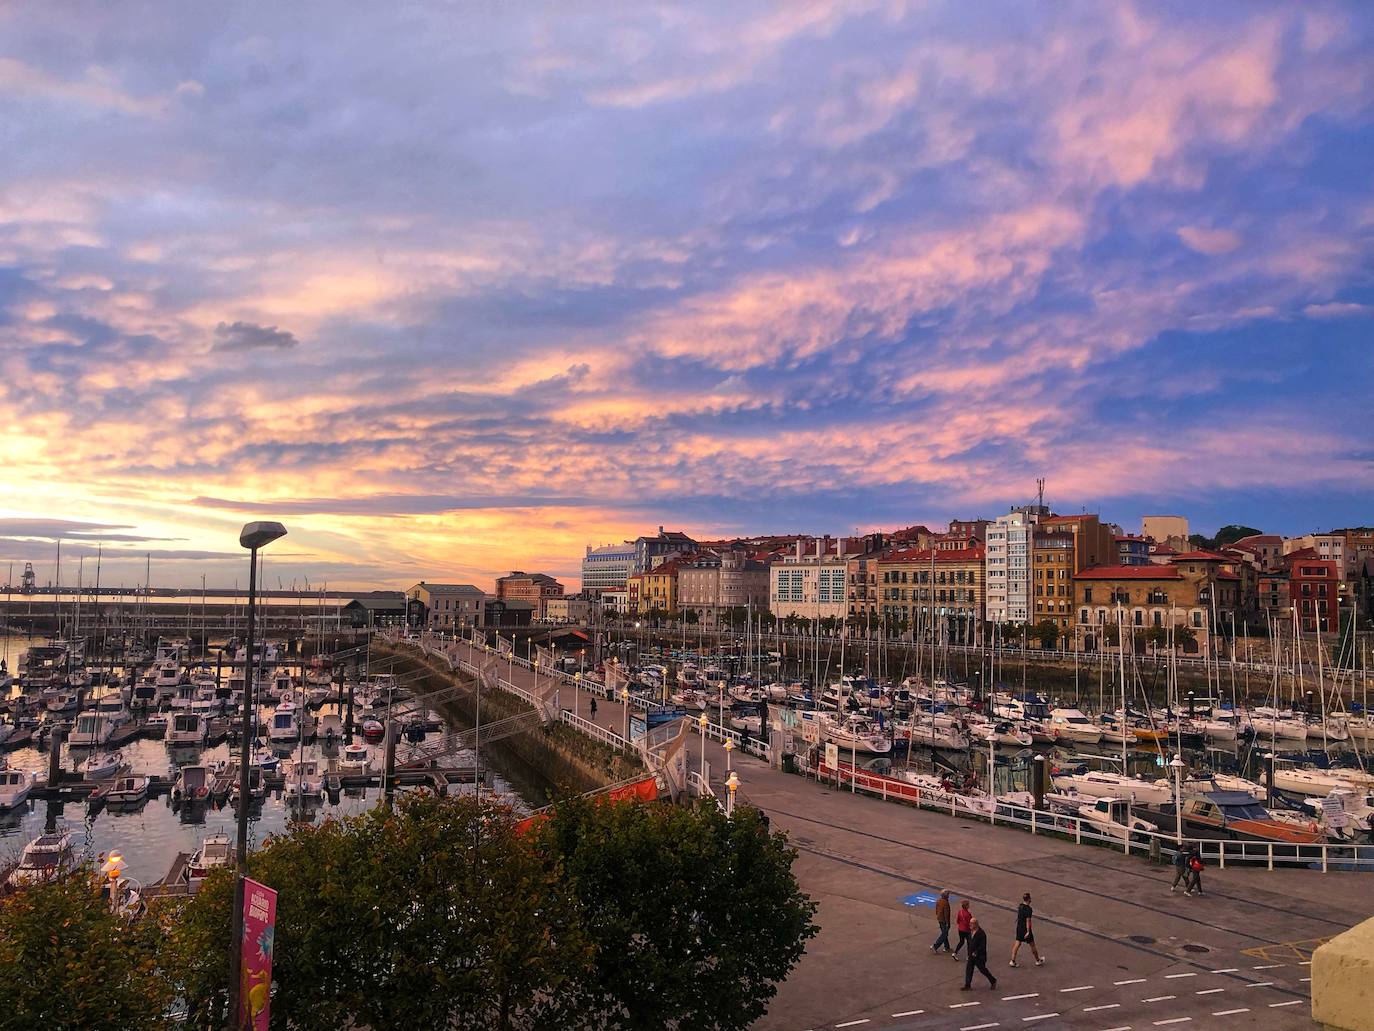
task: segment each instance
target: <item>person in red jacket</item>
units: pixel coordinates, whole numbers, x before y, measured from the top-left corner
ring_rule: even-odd
[[[971,930],[972,914],[969,908],[969,900],[963,899],[956,915],[956,927],[958,931],[959,939],[953,953],[955,959],[959,959],[960,951],[971,939]]]

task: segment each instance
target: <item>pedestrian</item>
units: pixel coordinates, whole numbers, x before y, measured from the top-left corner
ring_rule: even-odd
[[[949,900],[949,891],[946,889],[941,891],[935,905],[935,914],[940,933],[931,948],[932,953],[938,953],[942,945],[946,952],[952,952],[948,937],[951,921],[951,908]]]
[[[592,721],[595,722],[597,711],[597,704],[595,696],[592,696],[590,700],[590,716]]]
[[[1044,965],[1044,960],[1039,953],[1034,939],[1033,926],[1033,911],[1031,905],[1031,897],[1030,893],[1025,893],[1018,908],[1016,919],[1016,940],[1013,946],[1009,967],[1018,967],[1017,956],[1022,944],[1029,945],[1037,966]]]
[[[958,943],[952,954],[957,961],[960,952],[970,939],[972,916],[969,906],[969,900],[964,899],[956,916],[956,926],[958,933]]]
[[[1188,887],[1189,873],[1188,861],[1191,853],[1189,847],[1181,844],[1173,856],[1174,876],[1170,889],[1173,893],[1179,884],[1183,883],[1186,892]]]
[[[974,971],[979,971],[987,978],[991,989],[996,990],[997,980],[986,967],[987,949],[987,935],[981,928],[977,919],[973,918],[970,923],[971,935],[969,939],[970,951],[966,962],[965,983],[960,990],[971,990]]]
[[[1189,881],[1185,895],[1203,895],[1201,879],[1204,863],[1198,845],[1194,844],[1191,849],[1188,860]]]

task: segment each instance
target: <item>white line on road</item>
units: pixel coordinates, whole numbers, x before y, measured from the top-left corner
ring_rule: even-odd
[[[1307,977],[1303,978],[1299,978],[1300,982],[1309,982],[1313,979],[1310,977]]]
[[[1293,1000],[1269,1004],[1270,1008],[1278,1008],[1301,1004],[1307,1000],[1297,999],[1299,1000]]]
[[[1093,985],[1085,985],[1083,986],[1079,986],[1059,989],[1061,993],[1069,993],[1087,990],[1091,990],[1096,987]]]
[[[960,1031],[983,1031],[988,1028],[999,1027],[999,1022],[991,1022],[982,1024],[965,1026],[960,1028]]]
[[[1040,993],[1026,993],[1028,994],[1015,995],[1006,997],[1002,997],[1002,1001],[1012,1001],[1038,997]]]
[[[892,1017],[896,1018],[912,1016],[923,1014],[925,1012],[922,1008],[917,1010],[905,1011],[892,1014]]]
[[[1178,973],[1166,975],[1166,979],[1176,979],[1197,976],[1195,972],[1187,972],[1185,973]]]
[[[950,1008],[963,1008],[980,1005],[981,1003],[977,1001],[968,1002],[957,1004],[950,1004]]]
[[[855,1026],[870,1022],[870,1018],[864,1018],[836,1024],[835,1028],[843,1028]]]
[[[1162,1026],[1192,1021],[1193,1017],[1179,1017],[1170,1019],[1157,1021],[1154,1022],[1154,1026]]]
[[[1246,987],[1259,987],[1272,986],[1275,982],[1251,982],[1244,985]]]
[[[1120,1004],[1112,1003],[1114,1004],[1106,1004],[1088,1007],[1084,1007],[1083,1012],[1091,1012],[1105,1010],[1115,1008],[1119,1008]]]
[[[1242,1013],[1250,1012],[1249,1008],[1238,1008],[1222,1011],[1214,1011],[1211,1015],[1216,1016],[1232,1015]]]
[[[1119,986],[1142,983],[1144,983],[1146,979],[1142,978],[1140,979],[1133,979],[1118,981],[1114,982],[1114,985]]]
[[[1028,1016],[1022,1018],[1023,1022],[1031,1022],[1060,1016],[1060,1014],[1056,1012],[1052,1013],[1047,1013]]]
[[[1286,964],[1269,964],[1254,966],[1250,969],[1258,970],[1275,969],[1283,966]]]
[[[1194,993],[1198,995],[1206,995],[1224,992],[1227,989],[1221,988],[1213,988],[1215,989],[1201,990]]]
[[[1174,1000],[1178,997],[1174,995],[1164,995],[1166,996],[1151,997],[1140,1000],[1145,1003],[1152,1003],[1160,1001]]]
[[[1223,968],[1210,971],[1215,974],[1237,972],[1240,968],[1236,968]]]
[[[1123,1026],[1115,1027],[1113,1028],[1103,1029],[1103,1031],[1132,1031],[1131,1025],[1125,1025]]]

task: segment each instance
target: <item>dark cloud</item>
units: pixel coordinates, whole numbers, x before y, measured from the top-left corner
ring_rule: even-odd
[[[448,511],[519,508],[583,507],[593,503],[590,499],[574,497],[554,497],[517,494],[486,496],[382,494],[356,498],[319,498],[285,499],[269,502],[253,502],[204,496],[193,498],[192,503],[199,506],[252,513],[362,515],[392,516],[438,514]]]
[[[231,323],[220,322],[215,328],[211,351],[239,351],[261,349],[285,350],[297,346],[299,342],[292,332],[278,330],[276,326],[267,327],[247,322],[238,321]]]

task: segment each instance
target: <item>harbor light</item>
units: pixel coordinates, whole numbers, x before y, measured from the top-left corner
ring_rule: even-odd
[[[734,748],[733,740],[728,737],[724,743],[724,748],[726,752],[727,772],[732,772],[731,754]]]
[[[736,774],[732,771],[726,781],[726,786],[728,790],[727,803],[727,816],[733,816],[733,808],[736,791],[739,785],[739,780]]]

